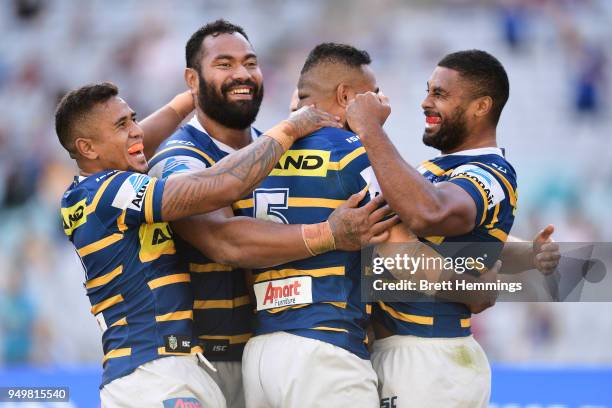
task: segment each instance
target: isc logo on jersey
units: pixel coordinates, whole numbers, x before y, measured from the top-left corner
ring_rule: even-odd
[[[126,179],[118,190],[112,203],[113,207],[124,210],[128,208],[133,210],[140,211],[143,203],[146,189],[150,181],[149,176],[138,174],[132,174]]]
[[[289,150],[283,155],[270,174],[272,176],[301,176],[326,177],[330,159],[330,152],[322,150]]]
[[[312,278],[309,276],[296,277],[270,281],[257,283],[253,286],[257,302],[257,310],[260,311],[274,308],[298,305],[303,304],[308,304],[312,303]]]

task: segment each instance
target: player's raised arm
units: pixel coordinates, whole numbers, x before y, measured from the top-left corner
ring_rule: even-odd
[[[391,110],[386,98],[369,92],[358,96],[347,107],[347,118],[349,125],[359,136],[368,153],[369,158],[386,200],[397,213],[409,229],[419,236],[439,235],[444,236],[462,235],[474,229],[477,209],[471,196],[460,187],[449,183],[439,183],[435,186],[404,160],[389,139],[382,127]]]
[[[140,125],[144,133],[143,141],[145,158],[149,159],[153,156],[157,148],[164,140],[170,136],[187,116],[193,111],[194,107],[193,97],[190,91],[186,91],[174,97],[170,102],[140,121]]]
[[[233,216],[230,209],[226,208],[212,213],[199,215],[173,222],[172,227],[181,237],[217,263],[248,268],[265,268],[309,257],[333,250],[355,251],[368,244],[381,242],[387,238],[386,230],[397,222],[397,217],[384,220],[391,210],[387,207],[378,208],[385,202],[382,196],[378,196],[362,207],[356,207],[363,198],[365,191],[352,196],[332,213],[327,221],[315,224],[286,225],[242,216]]]
[[[309,134],[322,127],[340,127],[338,119],[334,116],[321,111],[313,107],[305,107],[291,114],[289,118],[266,132],[253,143],[246,147],[229,155],[210,168],[191,173],[178,175],[169,179],[166,184],[162,201],[162,218],[166,221],[172,221],[196,214],[209,212],[229,205],[253,190],[258,183],[269,174],[282,155],[296,140]]]

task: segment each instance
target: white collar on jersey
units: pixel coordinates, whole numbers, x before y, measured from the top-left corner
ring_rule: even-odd
[[[460,155],[471,156],[491,154],[495,154],[504,157],[504,154],[501,148],[495,147],[484,147],[482,148],[470,149],[456,152],[444,155],[445,154],[440,154],[439,157],[454,155]]]
[[[227,153],[232,153],[237,150],[231,147],[225,144],[213,137],[212,135],[208,134],[199,121],[196,115],[187,123],[192,126],[201,132],[207,134],[219,149]],[[258,135],[252,126],[251,129],[251,137],[252,141],[257,139]]]

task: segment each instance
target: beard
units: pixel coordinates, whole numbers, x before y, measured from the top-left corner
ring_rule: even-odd
[[[212,84],[206,82],[203,76],[199,74],[199,86],[198,103],[200,107],[207,116],[224,126],[228,128],[241,130],[250,127],[256,118],[263,98],[264,92],[263,83],[260,87],[253,80],[239,81],[235,81],[222,85],[219,93]],[[249,100],[229,101],[227,97],[227,92],[233,87],[239,85],[247,85],[253,88],[253,98]]]
[[[465,109],[460,106],[453,111],[451,116],[442,122],[437,132],[431,134],[426,131],[423,134],[423,143],[426,145],[444,152],[452,150],[459,146],[467,137],[467,127],[465,117]]]

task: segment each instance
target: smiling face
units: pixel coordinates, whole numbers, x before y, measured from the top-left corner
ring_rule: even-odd
[[[207,116],[225,126],[234,129],[245,129],[253,123],[258,113],[263,97],[263,77],[251,44],[240,34],[236,32],[208,36],[204,38],[202,46],[203,53],[198,74],[198,86],[197,97],[198,105]]]
[[[463,143],[468,136],[471,124],[469,120],[472,99],[459,72],[454,70],[438,66],[433,72],[427,84],[427,95],[422,104],[425,117],[425,128],[423,136],[423,141],[425,145],[433,147],[445,153],[454,150]]]
[[[74,141],[82,159],[87,161],[93,172],[105,170],[128,170],[146,174],[149,165],[143,152],[143,131],[137,122],[135,113],[124,100],[116,96],[103,103],[97,104],[88,114],[79,132],[81,136]]]

